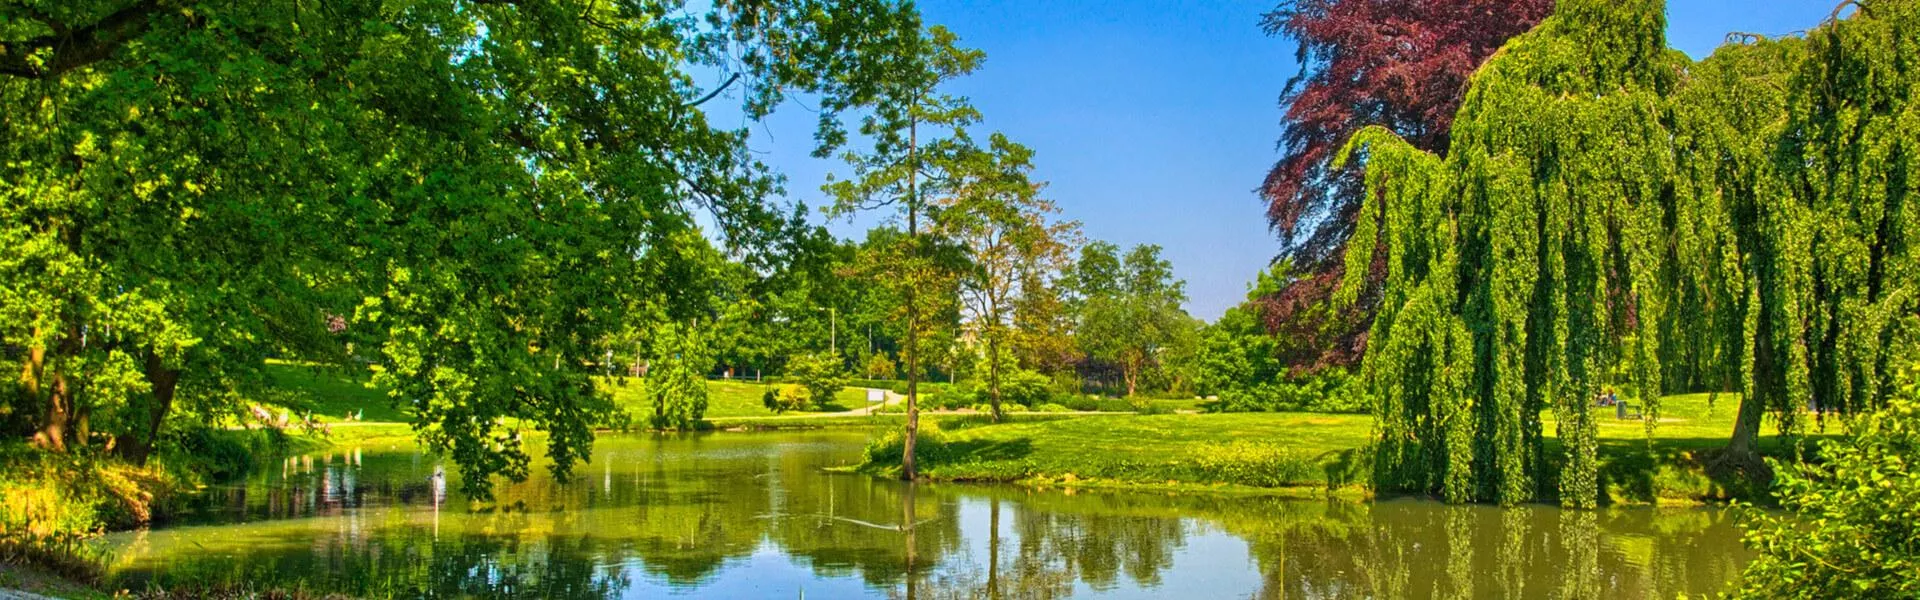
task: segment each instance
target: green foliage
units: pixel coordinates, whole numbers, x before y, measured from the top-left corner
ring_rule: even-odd
[[[1003,399],[1008,402],[1029,407],[1035,407],[1050,402],[1053,398],[1052,381],[1046,375],[1030,370],[1020,369],[1008,373],[1001,382]]]
[[[1808,398],[1823,409],[1856,410],[1885,396],[1887,357],[1912,352],[1920,255],[1903,234],[1919,225],[1904,176],[1918,156],[1911,130],[1912,46],[1894,41],[1913,27],[1914,1],[1883,2],[1810,32],[1804,55],[1793,42],[1725,50],[1698,68],[1663,45],[1664,11],[1659,1],[1564,0],[1554,16],[1510,42],[1475,74],[1452,129],[1446,157],[1420,152],[1378,127],[1359,132],[1344,154],[1364,158],[1369,198],[1348,249],[1344,300],[1357,294],[1379,247],[1385,249],[1386,282],[1363,368],[1380,420],[1375,473],[1381,488],[1433,493],[1452,501],[1514,502],[1556,496],[1567,506],[1592,506],[1599,496],[1594,395],[1612,387],[1631,397],[1658,399],[1670,372],[1703,385],[1727,384],[1739,372],[1745,405],[1732,448],[1750,453],[1761,405],[1776,410],[1785,424]],[[1539,414],[1552,409],[1561,449],[1548,455]],[[1644,406],[1649,437],[1663,410],[1656,399]],[[1559,472],[1557,495],[1540,489],[1550,465]]]
[[[1187,480],[1202,482],[1228,482],[1259,487],[1279,487],[1313,479],[1322,473],[1320,462],[1316,456],[1274,443],[1241,440],[1222,444],[1212,444],[1196,450],[1196,458],[1191,465],[1193,473]]]
[[[642,382],[642,394],[651,412],[647,420],[655,429],[691,430],[704,416],[708,403],[707,387],[704,375],[711,367],[711,361],[697,331],[676,325],[666,325],[658,331],[655,346],[657,355],[648,374]]]
[[[769,388],[765,391],[762,401],[766,408],[776,413],[804,409],[813,399],[812,391],[805,385],[794,383],[788,383]]]
[[[808,391],[808,397],[821,408],[831,404],[840,390],[846,386],[847,378],[842,368],[840,357],[829,353],[809,353],[790,356],[785,367],[785,375],[787,380],[805,387]]]
[[[1914,369],[1903,392],[1881,409],[1863,417],[1842,440],[1821,442],[1818,463],[1774,462],[1778,500],[1788,514],[1749,509],[1746,543],[1760,554],[1744,570],[1740,597],[1753,598],[1908,598],[1920,596],[1920,484],[1920,374],[1920,369]]]
[[[1097,242],[1084,246],[1073,276],[1075,288],[1081,296],[1076,340],[1088,356],[1120,365],[1127,395],[1133,395],[1161,364],[1162,353],[1180,353],[1193,344],[1197,323],[1180,306],[1185,301],[1184,282],[1173,277],[1170,263],[1160,257],[1161,248],[1154,245],[1136,245],[1122,258],[1116,256],[1117,248],[1110,244]]]
[[[873,380],[888,380],[893,379],[896,373],[896,365],[885,353],[875,353],[866,360],[863,366],[863,373],[866,378]]]
[[[869,465],[897,466],[901,464],[905,449],[906,433],[898,430],[890,430],[869,442],[864,451],[865,463]],[[950,457],[946,436],[940,427],[931,422],[919,428],[914,450],[915,461],[926,465]]]
[[[524,478],[531,459],[518,433],[537,429],[555,475],[563,476],[590,451],[593,425],[613,408],[588,378],[635,324],[694,317],[700,250],[709,233],[751,256],[765,254],[791,221],[767,202],[779,179],[747,154],[746,130],[718,130],[700,107],[721,90],[700,88],[697,73],[734,72],[744,117],[763,118],[790,93],[820,94],[823,150],[846,140],[837,116],[897,82],[893,24],[919,21],[912,4],[850,0],[708,3],[504,2],[343,0],[322,8],[287,0],[199,3],[89,0],[0,5],[0,104],[0,245],[0,346],[31,350],[23,398],[47,447],[97,446],[111,436],[130,458],[142,459],[169,419],[208,420],[236,412],[259,385],[261,360],[273,355],[375,366],[375,379],[408,409],[423,442],[463,467],[462,483],[483,494],[492,475]]]
[[[1275,412],[1298,411],[1334,413],[1365,413],[1372,409],[1371,397],[1366,392],[1364,381],[1339,368],[1329,368],[1312,374],[1277,382],[1238,386],[1219,392],[1217,400],[1205,403],[1202,407],[1209,412]]]

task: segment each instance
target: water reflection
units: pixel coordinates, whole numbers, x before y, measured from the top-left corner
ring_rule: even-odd
[[[1565,512],[1550,508],[1449,507],[1411,500],[1363,504],[1240,497],[1051,491],[959,485],[915,485],[821,472],[821,468],[856,461],[865,433],[815,432],[800,434],[614,437],[601,440],[595,460],[567,485],[540,478],[502,488],[491,507],[473,511],[437,460],[405,448],[370,449],[300,457],[238,485],[210,490],[192,524],[108,537],[115,581],[126,587],[206,583],[296,586],[373,597],[605,598],[689,594],[714,597],[815,597],[1039,599],[1117,595],[1284,598],[1661,598],[1718,591],[1747,559],[1729,519],[1717,510]]]

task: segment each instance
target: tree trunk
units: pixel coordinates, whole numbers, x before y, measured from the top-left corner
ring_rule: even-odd
[[[1134,396],[1136,392],[1138,375],[1141,367],[1132,360],[1123,361],[1122,372],[1126,390],[1126,395],[1129,399]]]
[[[40,429],[33,437],[33,443],[40,447],[62,453],[68,449],[68,441],[73,432],[75,387],[57,364],[49,376],[47,371],[45,348],[31,348],[28,357],[29,368],[39,375],[32,387],[37,396],[40,391],[38,381],[42,377],[46,378],[45,395],[45,412]],[[70,328],[68,334],[60,341],[56,351],[56,356],[71,356],[75,353],[78,336],[76,328]]]
[[[989,379],[991,410],[991,420],[996,423],[1000,422],[1003,417],[1001,406],[1002,402],[1002,394],[999,374],[1000,366],[998,360],[996,336],[990,336],[988,341],[989,363]]]
[[[1763,315],[1756,330],[1752,360],[1753,366],[1749,392],[1741,398],[1734,428],[1728,443],[1718,460],[1719,466],[1747,472],[1765,466],[1758,453],[1757,443],[1763,419],[1773,392],[1769,388],[1779,370],[1770,342],[1771,327]]]
[[[167,368],[157,353],[149,351],[146,358],[144,371],[151,388],[152,395],[145,435],[134,440],[132,446],[126,446],[125,456],[132,464],[144,466],[156,446],[166,415],[169,411],[175,396],[179,374],[178,370]]]
[[[915,456],[918,425],[917,386],[919,380],[917,343],[919,331],[916,292],[920,279],[917,275],[919,254],[917,230],[918,205],[917,190],[917,123],[910,123],[909,147],[908,217],[907,278],[904,297],[907,304],[907,329],[903,338],[905,358],[907,365],[907,402],[901,478],[911,482],[917,475]]]

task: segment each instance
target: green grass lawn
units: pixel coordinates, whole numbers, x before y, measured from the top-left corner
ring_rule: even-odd
[[[1232,413],[1224,414],[1121,415],[982,426],[937,433],[928,453],[922,455],[925,475],[936,480],[1025,481],[1047,483],[1091,480],[1095,484],[1306,486],[1336,487],[1364,480],[1368,466],[1358,451],[1369,442],[1373,423],[1368,415],[1297,413]],[[1721,393],[1709,408],[1707,393],[1665,397],[1651,444],[1647,443],[1645,421],[1617,419],[1612,408],[1596,408],[1602,445],[1602,468],[1611,501],[1633,503],[1712,500],[1761,494],[1759,490],[1707,476],[1702,453],[1722,447],[1731,431],[1739,397]],[[1762,448],[1780,454],[1786,447],[1777,438],[1765,438]],[[1545,430],[1553,453],[1555,427],[1549,412]],[[888,472],[897,461],[897,449],[892,463],[867,465],[868,470]]]
[[[724,380],[709,380],[707,384],[708,406],[705,416],[709,419],[744,417],[775,416],[776,412],[766,409],[761,399],[766,391],[774,387],[769,384],[746,381]],[[636,416],[646,414],[651,409],[641,394],[641,387],[638,381],[629,379],[623,386],[616,380],[600,380],[603,387],[611,392],[616,403]],[[842,412],[867,406],[863,388],[845,387],[837,393],[833,402],[823,408],[809,406],[801,411],[791,411],[785,414],[803,413]]]
[[[366,374],[350,374],[343,369],[270,360],[266,369],[275,391],[261,403],[290,410],[297,415],[309,411],[322,422],[343,422],[350,415],[361,415],[366,422],[406,423],[411,419],[406,411],[391,404],[384,390],[369,387]],[[773,386],[757,382],[722,380],[709,380],[707,384],[709,399],[707,418],[758,417],[776,415],[762,405],[762,394]],[[623,386],[618,379],[600,379],[599,383],[612,394],[616,404],[638,416],[651,408],[645,405],[638,380],[628,379]],[[846,387],[836,394],[834,401],[823,408],[809,406],[800,413],[841,412],[866,406],[865,389]]]
[[[407,422],[410,418],[407,413],[391,404],[384,390],[369,387],[367,375],[363,373],[356,377],[339,368],[274,361],[269,361],[265,369],[275,392],[265,403],[292,409],[296,414],[310,410],[318,420],[329,422],[345,421],[351,413],[371,422]]]

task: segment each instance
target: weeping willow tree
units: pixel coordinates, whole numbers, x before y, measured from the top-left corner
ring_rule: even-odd
[[[1351,274],[1380,257],[1387,267],[1385,303],[1372,329],[1364,371],[1377,396],[1376,484],[1383,489],[1435,493],[1450,501],[1516,502],[1557,496],[1564,506],[1592,506],[1599,498],[1594,396],[1609,388],[1642,399],[1649,437],[1670,387],[1739,390],[1743,404],[1728,455],[1749,462],[1763,415],[1790,429],[1804,408],[1850,412],[1877,405],[1889,388],[1890,360],[1915,349],[1916,219],[1906,183],[1920,157],[1920,117],[1913,106],[1920,47],[1898,33],[1920,25],[1916,0],[1875,1],[1796,40],[1770,41],[1747,35],[1698,65],[1664,45],[1664,5],[1658,0],[1561,0],[1554,16],[1510,42],[1475,74],[1453,127],[1451,148],[1444,158],[1418,150],[1381,128],[1364,129],[1349,142],[1341,160],[1364,154],[1368,198],[1346,258]],[[1550,451],[1544,437],[1549,416],[1560,443]]]

